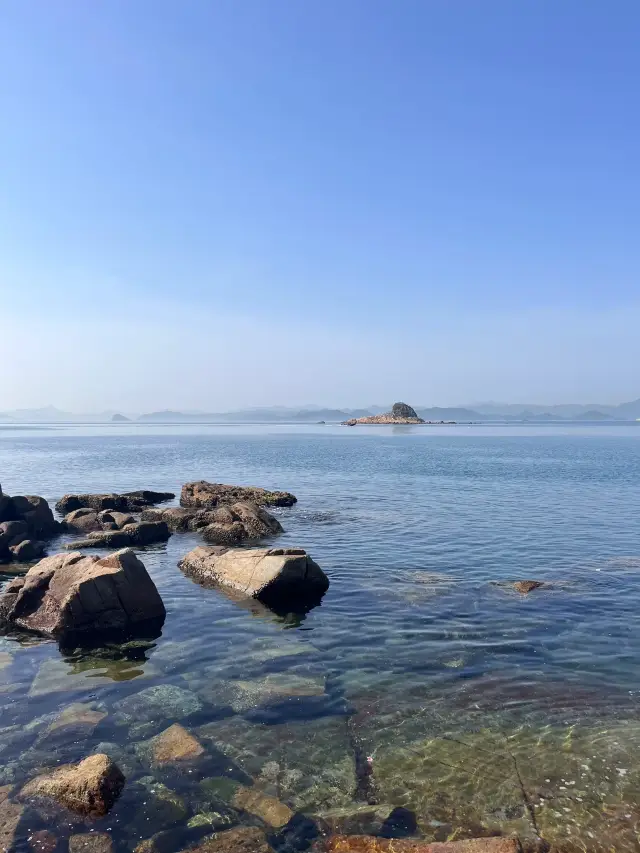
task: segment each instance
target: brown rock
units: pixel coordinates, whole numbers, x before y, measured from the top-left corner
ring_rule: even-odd
[[[110,835],[104,832],[89,832],[91,833],[74,834],[69,839],[69,853],[113,853],[113,845]]]
[[[155,504],[174,499],[176,494],[164,492],[156,492],[149,490],[140,490],[121,494],[112,493],[106,494],[67,494],[56,503],[56,510],[61,513],[67,513],[80,508],[87,507],[97,511],[106,510],[115,510],[121,512],[136,512]]]
[[[105,754],[95,754],[76,764],[64,765],[51,772],[35,777],[22,788],[19,796],[21,800],[45,798],[52,799],[61,805],[82,815],[103,816],[109,811],[118,797],[125,783],[125,777],[115,763]]]
[[[527,594],[532,591],[539,588],[544,586],[543,582],[531,580],[521,580],[513,583],[513,588],[518,592],[522,594]]]
[[[67,530],[75,532],[88,532],[100,529],[100,524],[98,519],[98,515],[96,511],[88,508],[79,508],[67,514],[64,519],[63,523]]]
[[[200,583],[225,586],[244,595],[258,599],[268,605],[286,601],[318,601],[329,586],[329,580],[319,566],[301,549],[230,549],[212,546],[200,546],[188,553],[179,564],[181,569]]]
[[[272,847],[268,844],[264,833],[259,829],[252,827],[240,827],[218,833],[205,839],[197,846],[188,848],[188,853],[273,853]],[[186,849],[181,853],[187,853]]]
[[[56,534],[60,531],[61,524],[54,519],[53,513],[46,500],[39,496],[31,495],[27,496],[13,496],[11,500],[19,518],[26,522],[28,529],[29,537],[34,539],[47,538]]]
[[[14,850],[13,844],[18,826],[22,817],[24,810],[22,806],[6,799],[0,803],[0,850],[3,853]]]
[[[48,830],[40,830],[31,834],[28,838],[29,848],[34,853],[56,853],[59,848],[60,840],[54,833]]]
[[[430,842],[410,840],[386,839],[368,836],[342,836],[338,835],[328,838],[325,848],[326,853],[519,853],[520,846],[516,838],[493,837],[473,839],[449,842]]]
[[[235,808],[248,812],[261,818],[264,822],[273,827],[281,827],[288,823],[294,813],[290,808],[279,800],[266,794],[257,788],[249,787],[240,785],[235,793],[231,803]]]
[[[104,528],[107,525],[115,525],[114,529],[122,529],[127,525],[135,523],[135,519],[132,515],[112,510],[105,510],[98,513],[97,517],[100,523]]]
[[[7,521],[0,524],[0,548],[16,545],[28,538],[28,527],[25,521],[18,520]]]
[[[170,530],[176,532],[185,532],[190,529],[188,525],[197,513],[196,511],[180,507],[172,507],[165,509],[147,509],[142,512],[141,517],[141,521],[164,521]]]
[[[215,545],[235,545],[246,539],[246,532],[244,526],[239,522],[234,522],[229,524],[212,523],[202,529],[202,537],[208,543]]]
[[[9,550],[13,555],[13,559],[17,562],[31,562],[40,559],[44,553],[44,546],[41,542],[29,539],[26,539],[18,544],[10,546]]]
[[[14,787],[11,785],[0,786],[0,805],[5,802],[9,796],[13,788]]]
[[[136,522],[127,524],[121,529],[107,529],[90,532],[87,538],[70,543],[64,547],[68,550],[79,548],[94,548],[103,547],[122,548],[135,546],[140,547],[157,542],[166,541],[171,535],[165,521]]]
[[[131,550],[123,550],[108,557],[84,556],[79,553],[61,554],[42,560],[24,576],[13,581],[6,589],[0,600],[0,628],[18,627],[53,637],[60,637],[69,633],[129,629],[140,623],[155,619],[163,619],[165,614],[164,606],[155,586],[142,563]]]
[[[84,736],[89,736],[100,722],[107,717],[107,712],[95,710],[91,705],[80,703],[72,703],[62,710],[51,723],[47,730],[49,734],[67,729],[78,730],[82,732]]]
[[[205,750],[198,740],[178,723],[176,723],[151,740],[151,754],[154,764],[159,765],[192,761],[204,754]]]
[[[200,481],[185,484],[182,489],[180,502],[183,507],[191,507],[211,509],[223,504],[233,504],[239,501],[247,501],[263,506],[291,506],[298,500],[291,493],[279,491],[269,491],[259,487],[247,487],[210,483],[206,481]]]
[[[241,501],[233,504],[217,506],[213,509],[205,510],[193,508],[169,508],[165,510],[154,509],[143,512],[142,517],[143,521],[164,521],[171,530],[182,532],[189,531],[202,531],[203,539],[213,545],[232,545],[247,541],[254,541],[283,532],[281,524],[272,514],[256,504],[245,501]]]

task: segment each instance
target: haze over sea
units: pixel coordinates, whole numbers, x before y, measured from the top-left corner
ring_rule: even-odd
[[[106,742],[127,770],[127,787],[111,814],[91,827],[110,828],[119,850],[129,850],[164,824],[140,806],[135,786],[165,783],[184,803],[172,816],[175,851],[189,840],[188,819],[203,812],[201,777],[149,778],[140,743],[179,719],[205,743],[293,809],[335,820],[336,808],[367,832],[378,819],[372,798],[383,810],[402,805],[416,812],[420,833],[428,838],[516,831],[524,838],[540,834],[570,850],[636,850],[640,785],[640,632],[640,427],[625,425],[378,427],[217,425],[158,426],[108,425],[0,429],[0,480],[6,494],[40,493],[53,502],[65,493],[154,489],[178,492],[184,482],[199,479],[290,490],[299,497],[296,507],[276,511],[285,529],[277,544],[303,546],[326,572],[332,583],[321,604],[305,616],[277,615],[257,604],[243,605],[187,579],[176,562],[199,541],[195,534],[174,534],[168,542],[140,553],[168,608],[162,636],[147,644],[62,654],[54,643],[0,639],[0,700],[2,704],[0,785],[30,778],[45,762],[77,760]],[[47,734],[53,716],[76,701],[108,714],[87,737],[59,741]],[[153,706],[127,704],[128,698],[156,684],[163,700]],[[548,585],[523,597],[507,585],[517,579],[536,579]],[[230,686],[243,692],[246,703],[229,709],[221,699]],[[275,679],[284,691],[277,702],[264,698]]]

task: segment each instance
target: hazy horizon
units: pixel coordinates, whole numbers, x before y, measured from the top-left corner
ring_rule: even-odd
[[[0,72],[7,85],[0,96],[6,131],[0,138],[1,411],[41,407],[46,400],[69,412],[182,410],[225,411],[319,399],[341,409],[400,399],[418,405],[459,406],[463,400],[543,401],[544,406],[582,399],[610,405],[637,398],[640,318],[638,219],[640,121],[632,107],[640,64],[635,35],[640,25],[640,5],[629,0],[614,5],[500,0],[441,2],[370,0],[301,4],[295,0],[177,4],[168,0],[87,4],[64,0],[38,6],[7,0],[0,35]]]

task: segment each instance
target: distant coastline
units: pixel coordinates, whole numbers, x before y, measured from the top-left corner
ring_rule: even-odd
[[[323,422],[329,424],[382,416],[389,412],[391,406],[372,406],[365,408],[337,408],[309,406],[303,408],[274,406],[223,412],[164,410],[141,413],[111,410],[95,413],[74,414],[48,405],[46,408],[7,410],[0,412],[0,424],[7,425],[23,423],[112,423],[118,425],[149,424],[195,424],[199,423],[242,424],[316,424]],[[428,424],[456,423],[542,423],[565,422],[633,422],[640,418],[640,399],[614,406],[601,404],[563,404],[550,406],[485,403],[458,407],[414,406],[418,419]]]

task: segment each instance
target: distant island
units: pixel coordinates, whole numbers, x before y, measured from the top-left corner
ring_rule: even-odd
[[[112,422],[131,422],[131,419],[121,414],[117,413],[114,413],[111,418]]]
[[[393,405],[390,412],[358,418],[352,418],[342,422],[345,426],[351,426],[371,424],[385,425],[400,424],[425,424],[425,420],[419,417],[414,409],[406,403],[398,402]]]

